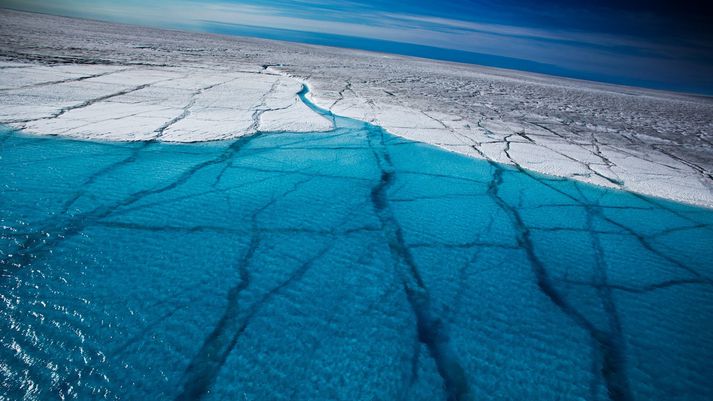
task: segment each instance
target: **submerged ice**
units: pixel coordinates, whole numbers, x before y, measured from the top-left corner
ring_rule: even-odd
[[[712,316],[713,211],[537,174],[515,167],[467,158],[392,136],[376,126],[333,115],[311,106],[334,122],[333,130],[309,133],[261,132],[231,141],[191,144],[86,142],[5,132],[0,139],[1,224],[0,361],[3,399],[53,399],[428,400],[577,399],[596,400],[701,400],[713,392],[709,378],[713,349],[709,333]]]

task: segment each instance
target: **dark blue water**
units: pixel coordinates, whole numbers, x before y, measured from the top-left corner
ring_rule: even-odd
[[[713,265],[713,211],[595,187],[468,158],[394,137],[371,125],[336,117],[337,129],[322,133],[264,133],[230,142],[185,145],[75,141],[5,132],[0,137],[0,400],[110,399],[156,400],[705,400],[713,395]]]

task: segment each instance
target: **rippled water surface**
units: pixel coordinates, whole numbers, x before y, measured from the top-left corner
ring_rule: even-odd
[[[338,129],[324,133],[265,133],[231,142],[179,145],[155,143],[97,143],[3,133],[0,139],[0,399],[259,400],[704,400],[713,395],[713,279],[713,212],[539,175],[464,157],[390,136],[376,127],[336,117]]]

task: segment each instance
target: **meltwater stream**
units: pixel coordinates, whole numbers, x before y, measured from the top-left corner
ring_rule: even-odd
[[[4,132],[0,138],[0,400],[427,400],[704,400],[713,395],[713,324],[713,211],[540,175],[465,157],[392,136],[377,127],[315,109],[336,122],[334,131],[315,133],[263,133],[229,142],[190,144],[85,142]]]

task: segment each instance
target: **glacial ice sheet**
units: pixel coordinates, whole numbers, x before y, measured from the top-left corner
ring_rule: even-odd
[[[712,394],[713,337],[709,336],[713,319],[713,211],[538,174],[510,166],[476,160],[391,136],[378,127],[336,116],[336,129],[315,133],[261,133],[231,141],[195,144],[89,142],[4,132],[0,138],[0,269],[0,367],[3,399],[350,400],[703,400]]]
[[[374,124],[404,138],[432,144],[457,153],[597,185],[713,208],[713,98],[561,78],[517,71],[339,48],[248,38],[164,30],[0,9],[0,122],[31,133],[117,141],[156,140],[170,142],[189,142],[232,139],[259,131],[317,131],[330,129],[326,120],[310,111],[294,96],[303,82],[311,86],[311,101],[338,114]]]

